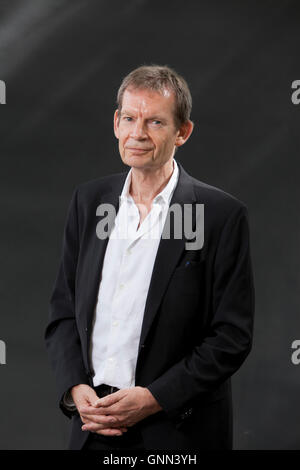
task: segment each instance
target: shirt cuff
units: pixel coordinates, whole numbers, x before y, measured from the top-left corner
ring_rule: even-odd
[[[69,390],[64,394],[63,399],[63,404],[67,409],[71,411],[75,411],[76,410],[76,406],[72,398],[70,391]]]

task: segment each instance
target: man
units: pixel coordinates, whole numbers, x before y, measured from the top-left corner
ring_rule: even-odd
[[[45,334],[46,344],[57,379],[61,410],[73,420],[69,449],[112,449],[116,448],[176,450],[183,449],[232,449],[231,377],[240,367],[251,350],[254,312],[254,291],[250,252],[247,208],[242,202],[221,190],[190,177],[174,158],[175,151],[189,139],[194,126],[190,119],[191,97],[186,81],[171,68],[159,66],[142,66],[131,72],[123,81],[118,93],[118,107],[114,115],[114,129],[123,163],[131,168],[129,172],[103,177],[81,185],[74,191],[65,228],[61,263],[51,299],[50,319]],[[175,229],[184,221],[170,215],[174,207],[181,208],[184,217],[186,207],[193,208],[191,233],[197,233],[197,205],[204,207],[204,244],[189,244],[185,231],[179,238]],[[117,215],[110,221],[104,217],[112,206]],[[106,221],[108,230],[103,236]]]

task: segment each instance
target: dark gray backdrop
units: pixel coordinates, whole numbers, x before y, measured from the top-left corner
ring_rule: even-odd
[[[197,178],[231,193],[246,203],[250,214],[252,250],[256,290],[256,317],[254,346],[251,354],[234,380],[235,449],[300,449],[300,367],[291,363],[291,342],[300,338],[299,294],[299,141],[300,107],[291,102],[291,83],[300,77],[300,10],[298,1],[179,1],[19,0],[1,1],[0,6],[0,79],[5,80],[7,88],[7,105],[0,105],[1,209],[1,299],[0,338],[7,343],[7,364],[0,366],[0,449],[60,449],[66,446],[69,422],[57,408],[55,384],[43,343],[43,334],[48,315],[48,303],[59,260],[64,220],[72,191],[77,184],[96,177],[127,169],[121,162],[112,128],[112,120],[117,89],[123,76],[138,65],[152,63],[167,64],[183,74],[190,85],[194,101],[192,116],[195,126],[191,140],[175,155],[187,171]]]

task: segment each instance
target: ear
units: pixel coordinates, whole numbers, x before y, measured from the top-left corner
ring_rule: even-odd
[[[119,139],[119,124],[118,117],[119,119],[118,113],[118,109],[116,109],[114,115],[114,133],[117,139]]]
[[[185,123],[183,123],[177,132],[177,136],[175,141],[175,145],[178,147],[181,146],[187,141],[190,136],[192,132],[194,127],[194,123],[191,121],[189,120]]]

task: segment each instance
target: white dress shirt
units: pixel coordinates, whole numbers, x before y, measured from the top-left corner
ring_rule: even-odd
[[[154,198],[151,209],[137,230],[140,220],[139,210],[129,192],[132,170],[127,175],[120,198],[120,205],[106,249],[96,305],[91,339],[90,358],[92,367],[94,372],[93,381],[94,386],[105,384],[121,388],[135,387],[135,373],[139,343],[147,295],[157,251],[172,195],[178,181],[178,166],[174,158],[173,173],[165,188]]]

